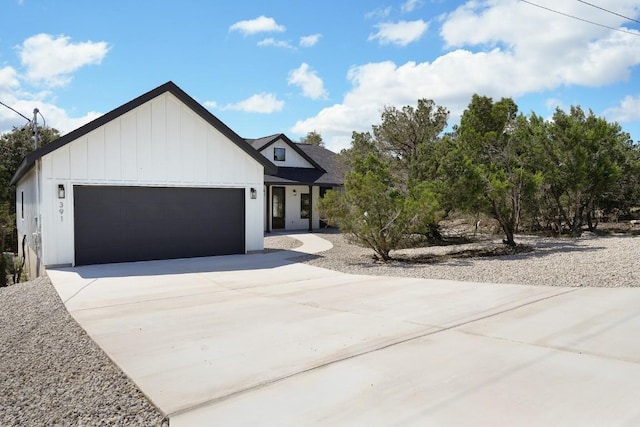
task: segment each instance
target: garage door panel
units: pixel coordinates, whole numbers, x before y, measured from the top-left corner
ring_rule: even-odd
[[[76,265],[116,262],[136,261],[245,253],[244,189],[131,187],[99,186],[74,186],[75,245]]]

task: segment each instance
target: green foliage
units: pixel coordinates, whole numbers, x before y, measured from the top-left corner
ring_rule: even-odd
[[[480,213],[487,213],[497,220],[505,235],[505,243],[515,247],[514,235],[518,229],[524,200],[532,196],[540,182],[541,176],[531,169],[528,153],[528,148],[532,143],[533,136],[527,118],[517,114],[518,107],[511,98],[504,98],[494,103],[491,98],[474,95],[469,106],[462,115],[449,156],[453,156],[449,163],[449,177],[456,191],[452,205],[475,214]],[[457,161],[459,166],[452,166]]]
[[[321,135],[318,132],[314,131],[309,131],[305,137],[301,138],[300,143],[315,145],[319,146],[324,147],[324,142]]]
[[[34,149],[31,129],[15,128],[10,132],[0,135],[0,250],[14,252],[17,246],[17,241],[15,219],[15,208],[16,202],[15,187],[9,185],[11,179],[24,157]],[[39,128],[39,141],[40,145],[44,145],[59,137],[58,130],[47,128]]]
[[[346,177],[344,192],[328,192],[320,202],[322,208],[331,223],[338,223],[341,230],[358,243],[371,248],[383,261],[390,260],[390,251],[397,248],[408,235],[423,228],[425,224],[432,223],[437,215],[437,203],[434,194],[425,186],[414,187],[408,194],[398,188],[398,181],[391,173],[388,165],[381,156],[370,153],[355,162],[353,170]]]
[[[620,177],[610,189],[602,194],[598,201],[598,205],[605,216],[609,217],[617,218],[622,215],[624,217],[630,217],[632,213],[632,208],[640,207],[640,145],[633,145],[630,139],[623,146],[623,159],[619,164],[621,171]]]
[[[515,235],[524,223],[529,229],[567,231],[578,236],[585,225],[594,230],[599,215],[615,212],[629,212],[640,204],[640,151],[616,123],[610,123],[590,112],[586,115],[580,107],[572,107],[568,114],[559,109],[550,122],[532,113],[528,117],[518,113],[518,107],[512,99],[504,98],[496,102],[485,96],[474,95],[460,122],[451,133],[444,135],[448,111],[428,100],[418,100],[418,107],[384,108],[381,124],[373,126],[373,133],[353,133],[351,149],[341,151],[340,157],[347,179],[344,192],[330,194],[323,206],[331,220],[361,243],[370,247],[384,260],[410,233],[437,234],[437,223],[447,212],[456,211],[490,215],[498,222],[505,236],[504,243],[515,245]]]
[[[342,151],[339,156],[342,165],[346,172],[345,190],[341,192],[328,192],[324,199],[320,201],[320,209],[330,222],[339,225],[341,230],[358,243],[371,248],[381,260],[388,261],[392,250],[397,249],[410,234],[439,235],[437,224],[442,216],[436,184],[432,181],[417,179],[417,174],[408,173],[410,168],[420,164],[418,157],[427,158],[426,152],[432,152],[440,133],[446,124],[447,111],[439,107],[433,113],[434,105],[432,101],[419,100],[417,110],[407,106],[401,110],[387,107],[382,115],[382,124],[373,127],[373,134],[366,132],[352,134],[351,148]]]
[[[597,117],[590,111],[588,115],[579,107],[571,107],[569,114],[558,108],[548,126],[546,137],[541,140],[542,150],[538,157],[538,164],[545,177],[541,195],[546,210],[541,213],[547,217],[547,222],[555,222],[557,231],[562,231],[566,227],[572,236],[579,236],[586,221],[590,230],[595,229],[594,219],[596,212],[604,208],[611,210],[625,190],[619,186],[624,173],[634,174],[631,145],[628,134],[622,132],[618,123],[609,123],[602,118]]]
[[[430,179],[429,172],[433,172],[436,159],[435,153],[442,133],[446,127],[449,113],[446,108],[436,105],[433,100],[419,99],[416,107],[406,106],[401,109],[393,107],[385,107],[381,116],[381,124],[372,127],[376,145],[379,151],[389,158],[390,163],[393,173],[407,185],[423,179]]]
[[[468,108],[463,114],[460,125],[449,138],[448,146],[441,169],[449,185],[446,202],[451,208],[476,213],[488,213],[497,220],[505,234],[505,243],[514,244],[513,236],[525,221],[531,229],[542,229],[579,235],[585,223],[591,231],[595,229],[599,215],[629,210],[638,204],[640,191],[637,149],[617,123],[610,123],[590,112],[586,115],[580,107],[572,107],[569,113],[557,109],[551,122],[533,114],[527,117],[517,114],[517,107],[511,99],[503,99],[494,103],[490,98],[474,95]]]

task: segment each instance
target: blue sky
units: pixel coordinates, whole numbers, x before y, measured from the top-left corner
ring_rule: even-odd
[[[336,151],[349,146],[352,131],[365,131],[378,122],[383,106],[415,105],[418,98],[429,98],[451,110],[450,125],[457,123],[473,93],[499,98],[513,97],[522,112],[551,117],[557,105],[566,110],[574,104],[619,123],[637,142],[640,138],[640,23],[640,4],[635,0],[532,0],[528,3],[519,0],[459,1],[431,0],[374,1],[238,0],[231,2],[183,0],[179,2],[157,1],[0,0],[3,24],[0,33],[0,100],[28,116],[38,107],[48,124],[66,133],[171,79],[240,135],[249,139],[283,132],[295,141],[313,129],[322,135],[328,147]],[[22,125],[25,120],[0,105],[0,133]],[[606,28],[562,16],[531,3],[613,28]],[[622,16],[609,13],[591,5],[603,7]]]

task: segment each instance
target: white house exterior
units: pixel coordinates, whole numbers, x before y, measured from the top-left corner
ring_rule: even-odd
[[[273,173],[276,169],[241,138],[173,83],[168,82],[28,155],[12,179],[17,191],[16,213],[20,255],[25,257],[32,271],[37,268],[36,257],[43,266],[59,266],[238,253],[263,249],[264,196],[262,191],[265,173]],[[236,242],[225,247],[227,240]]]
[[[316,145],[295,143],[283,134],[277,134],[266,137],[247,141],[267,159],[277,166],[277,173],[265,174],[264,182],[265,186],[264,191],[265,204],[264,227],[265,232],[281,230],[306,230],[310,231],[326,226],[321,221],[317,203],[327,190],[335,189],[343,185],[344,181],[335,161],[335,153]]]

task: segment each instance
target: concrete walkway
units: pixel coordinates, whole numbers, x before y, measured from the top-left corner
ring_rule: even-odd
[[[640,343],[640,288],[608,289],[541,287],[350,275],[292,262],[298,254],[326,251],[331,245],[314,234],[291,235],[304,245],[291,252],[92,266],[48,271],[51,279],[72,316],[158,407],[170,416],[171,427],[210,425],[241,426],[362,425],[435,425],[639,425]]]

